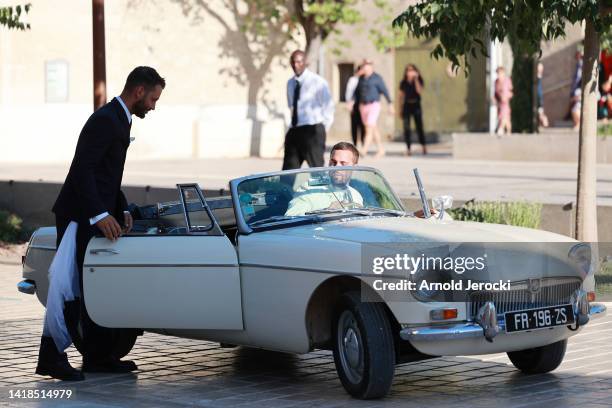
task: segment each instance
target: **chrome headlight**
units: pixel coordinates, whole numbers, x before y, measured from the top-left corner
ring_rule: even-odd
[[[448,271],[434,269],[430,270],[419,269],[417,272],[411,275],[410,280],[414,282],[416,286],[415,290],[412,293],[417,300],[425,302],[449,300],[448,297],[453,295],[447,291],[436,288],[432,288],[432,283],[443,283],[450,282],[452,279]]]
[[[583,278],[584,278],[590,273],[591,269],[591,245],[584,243],[580,243],[573,246],[570,250],[568,254],[568,258],[576,267],[580,273]]]

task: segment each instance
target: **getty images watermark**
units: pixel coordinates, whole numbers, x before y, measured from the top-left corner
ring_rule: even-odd
[[[434,271],[430,274],[437,279],[440,271],[451,271],[455,274],[460,276],[467,272],[483,272],[487,270],[487,253],[477,257],[465,256],[454,257],[450,256],[429,256],[423,253],[417,256],[396,253],[392,256],[381,256],[372,258],[371,270],[374,275],[382,275],[386,272],[401,273],[406,273],[413,277],[418,271],[427,272]],[[464,290],[469,291],[498,291],[511,290],[510,279],[493,282],[485,282],[462,278],[443,281],[430,281],[425,276],[421,279],[416,280],[406,279],[395,280],[375,279],[372,283],[373,288],[378,291],[460,291]]]
[[[537,271],[540,277],[550,276],[537,259],[540,251],[532,252],[538,247],[532,243],[425,243],[413,242],[391,243],[371,243],[362,245],[362,298],[367,301],[376,301],[380,300],[404,302],[419,301],[434,301],[459,302],[470,301],[472,296],[479,293],[497,293],[515,290],[512,282],[533,277],[533,267],[538,264]],[[556,271],[556,266],[549,263],[552,271]],[[550,252],[544,249],[543,253]]]

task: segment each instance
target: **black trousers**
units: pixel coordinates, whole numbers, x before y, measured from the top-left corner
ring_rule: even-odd
[[[411,147],[411,137],[410,118],[413,117],[415,122],[418,137],[420,145],[425,145],[425,137],[423,127],[422,112],[421,108],[420,103],[412,104],[414,103],[407,103],[404,107],[402,116],[403,118],[404,135],[405,141],[409,151]]]
[[[102,360],[108,357],[106,350],[108,350],[108,342],[112,335],[111,329],[102,327],[93,322],[87,313],[83,299],[83,264],[87,246],[91,238],[96,235],[97,228],[86,223],[80,222],[77,229],[76,240],[76,248],[77,266],[79,274],[79,282],[81,297],[65,304],[64,317],[69,332],[73,340],[77,337],[82,337],[82,351],[83,357],[95,360]],[[56,244],[58,248],[63,237],[71,220],[67,218],[56,216],[56,223],[57,235]],[[55,348],[41,347],[41,351],[40,358],[49,361],[56,360],[62,358],[62,354]],[[49,340],[43,337],[40,344],[47,343],[48,345]],[[52,355],[54,351],[58,354]]]
[[[305,160],[310,167],[320,167],[324,166],[324,157],[326,133],[325,128],[321,123],[314,125],[308,125],[290,128],[285,137],[284,150],[285,150],[282,170],[295,169],[300,168]]]
[[[365,136],[365,129],[359,110],[359,104],[355,103],[351,111],[351,134],[353,145],[357,146],[358,138],[359,136],[359,140],[363,145]]]

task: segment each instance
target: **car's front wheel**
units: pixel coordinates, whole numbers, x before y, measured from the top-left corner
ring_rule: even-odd
[[[555,343],[541,347],[512,352],[507,353],[509,358],[515,367],[527,374],[533,374],[550,372],[558,367],[562,363],[565,353],[567,345],[567,340],[562,340]]]
[[[390,325],[382,305],[378,303],[361,303],[359,292],[349,292],[341,296],[335,315],[332,331],[334,338],[334,345],[333,352],[336,368],[341,382],[348,393],[357,398],[366,399],[385,397],[389,390],[393,379],[395,364],[394,344]]]

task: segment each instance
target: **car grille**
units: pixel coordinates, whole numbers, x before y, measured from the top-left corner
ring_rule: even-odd
[[[496,307],[497,313],[502,314],[507,312],[566,304],[570,303],[571,296],[581,285],[581,280],[577,278],[544,278],[539,280],[540,290],[534,293],[530,289],[530,281],[519,281],[511,283],[511,290],[495,292],[489,291],[475,291],[470,294],[471,309],[471,316],[474,317],[479,309],[488,301],[492,301]],[[532,285],[535,281],[531,280]]]

